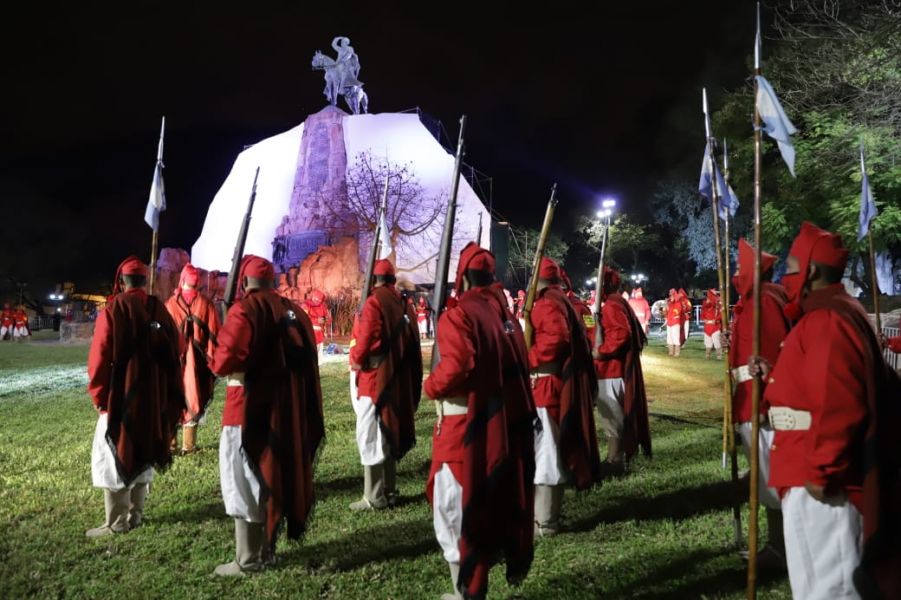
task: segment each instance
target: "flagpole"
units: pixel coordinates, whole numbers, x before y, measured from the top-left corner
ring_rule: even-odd
[[[868,232],[869,255],[871,271],[873,302],[875,315],[876,331],[878,337],[882,332],[881,323],[881,318],[879,304],[879,297],[880,291],[878,283],[878,276],[876,271],[875,250],[871,225]]]
[[[727,296],[728,281],[725,277],[724,262],[721,250],[722,246],[719,222],[720,192],[718,185],[714,152],[715,139],[709,121],[709,113],[705,87],[703,91],[703,107],[705,118],[705,130],[709,152],[707,156],[709,163],[711,182],[711,205],[714,239],[714,246],[721,303]],[[723,351],[723,365],[724,369],[723,388],[723,468],[726,468],[726,458],[729,447],[729,430],[731,426],[731,407],[733,392],[728,346],[724,346]],[[741,542],[741,525],[740,510],[737,500],[733,505],[734,536],[736,548],[740,548]],[[728,328],[727,310],[720,309],[721,337]],[[737,470],[734,478],[737,482]]]
[[[757,2],[757,31],[755,41],[754,66],[755,72],[754,143],[754,202],[753,213],[754,235],[753,306],[752,356],[760,357],[761,340],[761,213],[762,141],[761,117],[757,100],[760,85],[757,77],[762,76],[761,59],[761,50],[760,3]],[[756,600],[758,536],[759,439],[759,411],[761,391],[760,378],[755,376],[752,380],[751,414],[750,472],[749,489],[748,547],[747,600]]]
[[[723,243],[724,269],[724,277],[725,281],[723,303],[723,330],[731,329],[731,265],[730,208],[724,212],[724,238]],[[727,436],[727,447],[730,457],[730,472],[732,484],[738,488],[739,483],[737,448],[735,442],[735,430],[733,424],[733,406],[730,398],[726,405],[726,419],[728,423]],[[733,509],[734,536],[737,549],[742,547],[742,530],[739,504],[735,501]],[[729,175],[728,148],[724,137],[723,146],[723,157],[724,179],[728,191]],[[729,361],[729,350],[728,346],[724,355],[729,373],[727,377],[731,380],[731,361]],[[734,397],[734,388],[731,393]]]
[[[158,248],[158,222],[157,227],[153,228],[150,267],[149,294],[153,295],[155,286]],[[157,164],[156,168],[160,170],[162,161],[164,133],[165,131],[165,116],[163,116],[161,126],[160,137],[158,147]]]

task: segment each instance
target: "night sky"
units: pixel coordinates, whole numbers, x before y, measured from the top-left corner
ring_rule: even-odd
[[[162,216],[161,246],[191,247],[199,233],[207,207],[243,146],[288,129],[324,106],[322,73],[309,69],[315,49],[331,54],[330,42],[335,35],[347,35],[360,58],[371,112],[393,112],[417,107],[442,121],[454,143],[460,114],[469,115],[466,161],[493,178],[494,210],[516,224],[539,227],[551,182],[559,182],[561,203],[555,229],[565,235],[577,215],[594,212],[599,197],[610,193],[621,199],[622,210],[646,219],[645,202],[660,174],[689,162],[695,170],[703,149],[699,88],[708,85],[715,103],[717,92],[742,84],[753,38],[753,3],[720,1],[597,3],[591,14],[579,12],[575,3],[541,3],[542,11],[515,2],[499,7],[427,3],[419,13],[396,9],[381,1],[350,9],[350,3],[325,3],[335,8],[314,10],[311,2],[242,3],[241,7],[183,2],[169,10],[155,4],[119,3],[102,9],[87,3],[69,3],[55,9],[38,3],[15,19],[5,19],[1,37],[3,106],[0,142],[0,196],[5,225],[0,255],[0,280],[9,274],[29,280],[33,296],[55,281],[74,280],[88,286],[110,279],[120,257],[133,253],[149,257],[151,230],[142,222],[155,158],[160,115],[167,115],[165,174],[169,210]]]

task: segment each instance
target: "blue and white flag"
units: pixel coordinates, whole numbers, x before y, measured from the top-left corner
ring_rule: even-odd
[[[862,178],[862,185],[860,205],[859,223],[858,242],[868,235],[871,221],[878,215],[878,212],[871,189],[869,185],[865,164],[863,148],[861,144],[860,155],[860,162]]]
[[[715,173],[716,191],[719,202],[718,216],[724,220],[729,216],[734,216],[739,205],[737,197],[731,187],[727,185],[721,172],[712,157],[709,142],[705,149],[698,189],[699,193],[709,200],[713,201],[713,179],[711,172]]]
[[[158,231],[160,213],[166,210],[166,203],[164,183],[162,171],[164,166],[162,161],[163,153],[163,145],[165,125],[165,117],[163,117],[159,142],[157,159],[154,171],[148,203],[145,212],[144,220],[153,230],[154,232]]]
[[[757,110],[763,122],[762,130],[777,142],[781,154],[792,175],[795,176],[794,164],[795,160],[795,151],[790,137],[798,131],[788,118],[773,88],[763,76],[759,75],[755,78],[757,82],[757,93],[756,102]]]

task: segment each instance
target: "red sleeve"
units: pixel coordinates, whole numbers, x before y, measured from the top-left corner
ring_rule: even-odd
[[[253,327],[241,303],[235,303],[228,311],[225,323],[218,334],[218,343],[209,368],[220,377],[245,370],[246,362],[249,357],[253,335]]]
[[[376,296],[372,295],[367,298],[362,313],[357,320],[355,328],[355,342],[350,352],[350,362],[359,365],[364,365],[368,358],[380,348],[380,340],[382,328],[382,318],[379,303]]]
[[[440,349],[440,362],[424,383],[424,392],[431,400],[451,396],[459,393],[475,366],[475,347],[469,322],[462,310],[455,308],[446,311],[439,321],[437,329],[437,343]]]
[[[896,353],[901,353],[901,336],[890,338],[887,340],[888,348],[892,351]]]
[[[570,343],[570,332],[565,307],[558,302],[543,299],[539,299],[534,305],[531,318],[534,329],[533,344],[529,352],[529,368],[535,368],[546,363],[558,360],[561,355],[565,353]]]
[[[105,411],[108,398],[113,356],[112,332],[109,322],[109,310],[102,310],[96,320],[88,360],[88,391],[91,396],[93,405]]]
[[[602,309],[602,325],[604,337],[603,344],[597,348],[602,359],[616,357],[626,349],[631,337],[631,333],[628,315],[619,302],[613,301],[606,301]]]
[[[833,481],[840,485],[852,461],[852,449],[859,444],[866,426],[867,414],[865,360],[858,340],[860,335],[847,320],[830,311],[818,311],[810,315],[817,320],[807,322],[805,330],[818,333],[818,339],[813,340],[805,357],[811,393],[809,400],[812,414],[811,430],[808,436],[808,480],[817,485],[828,486]]]

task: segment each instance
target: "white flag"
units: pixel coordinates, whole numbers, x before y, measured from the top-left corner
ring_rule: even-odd
[[[792,144],[791,137],[797,130],[786,115],[771,85],[763,76],[757,76],[758,89],[756,101],[757,109],[763,123],[762,130],[777,142],[781,154],[792,175],[795,176],[794,166],[795,160],[795,150]]]
[[[155,232],[158,231],[159,223],[159,216],[166,208],[165,190],[162,171],[163,167],[162,156],[163,158],[163,144],[165,125],[165,117],[163,117],[159,142],[157,160],[154,171],[148,203],[145,212],[144,220]]]

